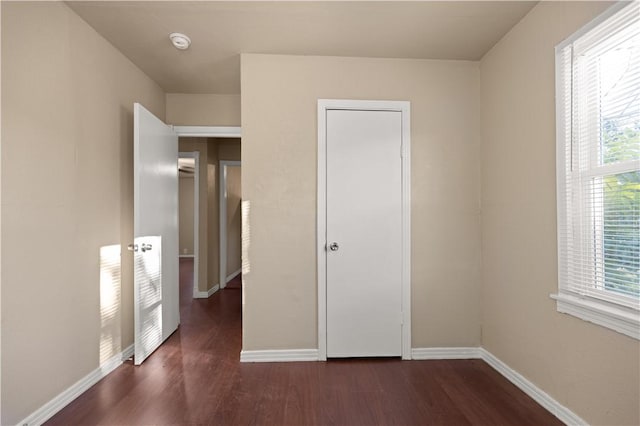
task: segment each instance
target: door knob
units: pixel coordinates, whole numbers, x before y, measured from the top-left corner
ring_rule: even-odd
[[[333,242],[329,245],[329,249],[332,251],[337,251],[339,250],[339,246],[337,242]]]
[[[138,250],[138,245],[136,244],[128,244],[127,249],[130,251],[137,252]]]
[[[141,251],[144,252],[152,250],[152,245],[147,243],[143,243],[141,246]]]

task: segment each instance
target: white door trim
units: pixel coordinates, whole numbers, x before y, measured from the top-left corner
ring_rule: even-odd
[[[193,229],[194,233],[193,244],[194,244],[193,251],[194,262],[193,263],[193,297],[198,298],[200,293],[198,288],[199,278],[199,200],[199,185],[200,171],[199,158],[200,152],[196,151],[191,152],[179,152],[178,158],[194,158],[195,163],[194,170],[194,225]]]
[[[226,272],[227,252],[227,200],[226,188],[227,180],[226,171],[227,167],[237,167],[241,166],[241,161],[220,160],[219,163],[219,218],[219,273],[219,278],[220,288],[225,288],[228,281],[227,270]]]
[[[235,127],[207,126],[172,126],[175,133],[180,137],[201,137],[234,138],[241,138],[241,127],[233,126]]]
[[[402,147],[401,152],[402,176],[402,277],[401,281],[402,295],[402,359],[411,359],[411,221],[410,122],[410,103],[406,101],[372,101],[319,99],[317,112],[318,116],[317,185],[317,258],[318,308],[318,360],[326,360],[327,356],[326,339],[327,311],[326,282],[326,195],[326,114],[327,110],[397,111],[402,113]]]

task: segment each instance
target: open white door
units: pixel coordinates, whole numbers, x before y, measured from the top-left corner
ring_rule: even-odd
[[[178,216],[178,137],[171,127],[164,123],[139,104],[134,103],[134,297],[135,364],[139,365],[167,338],[177,329],[179,323]]]

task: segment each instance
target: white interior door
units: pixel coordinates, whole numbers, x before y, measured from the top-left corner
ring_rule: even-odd
[[[327,307],[326,350],[329,357],[402,356],[402,163],[401,159],[402,139],[402,113],[398,111],[326,110],[326,289]]]
[[[168,337],[177,329],[179,323],[178,250],[178,138],[174,131],[137,102],[134,106],[134,304],[135,364],[139,365]]]

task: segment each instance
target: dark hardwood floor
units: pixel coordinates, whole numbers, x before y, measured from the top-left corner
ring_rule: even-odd
[[[180,268],[181,290],[181,326],[142,366],[136,367],[128,361],[94,386],[46,423],[50,425],[148,425],[155,424],[189,425],[199,424],[230,425],[482,425],[552,425],[563,424],[481,360],[421,361],[403,361],[395,359],[360,359],[319,362],[242,364],[238,361],[241,344],[241,290],[238,282],[206,299],[192,299],[192,261],[182,259]]]

